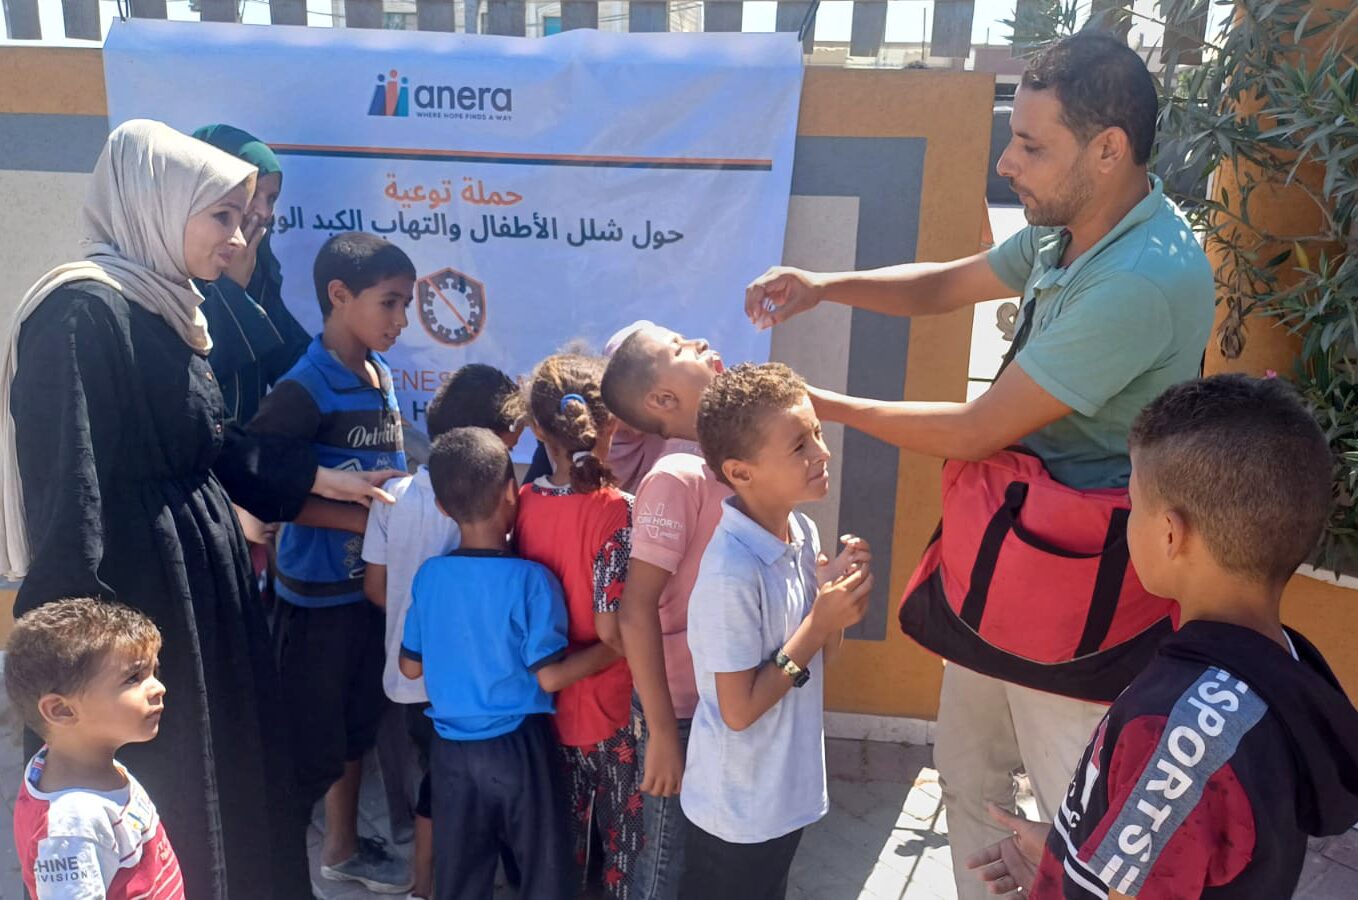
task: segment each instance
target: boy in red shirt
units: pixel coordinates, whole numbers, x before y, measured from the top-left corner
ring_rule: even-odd
[[[178,862],[152,801],[138,782],[114,757],[125,744],[149,741],[158,733],[166,688],[154,676],[162,637],[147,617],[123,605],[88,598],[49,602],[18,619],[5,656],[5,683],[11,702],[46,743],[28,764],[14,811],[14,834],[25,886],[35,900],[144,898],[148,900],[182,900],[185,892]]]
[[[611,357],[600,388],[611,411],[638,432],[670,438],[667,449],[637,486],[631,558],[618,616],[622,641],[635,684],[632,715],[638,726],[646,842],[634,870],[633,895],[644,900],[676,900],[683,863],[683,832],[678,803],[689,733],[698,697],[688,638],[688,602],[706,546],[722,515],[722,502],[733,493],[708,467],[697,444],[697,414],[702,393],[724,367],[720,356],[704,340],[690,339],[649,323],[624,339]]]
[[[578,657],[584,676],[543,688],[557,692],[555,722],[567,770],[577,862],[584,865],[592,822],[602,839],[604,860],[603,880],[609,896],[627,900],[631,867],[642,844],[642,807],[637,778],[635,737],[630,726],[631,676],[625,659],[605,641],[616,635],[617,604],[624,585],[630,551],[631,498],[616,488],[606,462],[615,421],[600,398],[599,383],[604,367],[601,359],[565,353],[545,359],[534,371],[529,389],[529,408],[535,435],[546,448],[554,472],[522,487],[516,530],[517,546],[523,558],[545,565],[561,581],[566,600],[570,659]]]

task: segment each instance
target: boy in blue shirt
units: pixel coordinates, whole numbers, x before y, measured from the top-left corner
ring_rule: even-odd
[[[363,507],[311,498],[297,519],[283,528],[279,537],[276,590],[279,601],[275,634],[284,699],[290,707],[300,798],[309,807],[324,795],[326,820],[321,873],[328,880],[357,881],[376,893],[404,893],[411,885],[408,866],[388,853],[380,840],[358,836],[357,813],[363,755],[375,744],[378,725],[386,707],[382,684],[384,656],[382,612],[365,601],[361,552],[367,512]],[[408,255],[387,240],[365,233],[336,234],[321,247],[314,265],[314,277],[325,328],[263,402],[249,429],[311,441],[321,467],[366,471],[405,468],[400,415],[389,368],[383,358],[406,325],[416,274]]]
[[[424,561],[450,552],[459,546],[459,526],[438,508],[427,464],[419,466],[414,474],[390,480],[382,487],[397,500],[393,505],[378,503],[370,509],[363,547],[365,593],[370,601],[386,612],[386,659],[383,682],[388,699],[404,706],[408,732],[417,750],[421,776],[414,807],[414,883],[410,898],[430,898],[433,872],[429,755],[434,733],[433,723],[425,713],[430,703],[422,680],[407,679],[399,672],[399,653],[414,577]],[[440,387],[428,407],[427,426],[431,441],[458,427],[489,427],[511,451],[523,430],[528,411],[521,389],[508,375],[487,364],[473,363],[461,367]]]
[[[589,654],[567,656],[566,611],[561,586],[545,566],[512,555],[507,538],[517,515],[517,484],[505,442],[487,428],[456,428],[434,440],[428,467],[438,507],[457,521],[461,545],[449,554],[428,560],[416,574],[402,641],[400,671],[407,679],[423,678],[436,735],[431,750],[432,813],[435,851],[435,896],[440,900],[485,900],[493,895],[497,861],[506,849],[523,872],[519,896],[536,900],[568,900],[574,896],[573,863],[555,739],[548,718],[554,706],[549,693],[566,683]]]
[[[872,584],[869,547],[859,538],[844,536],[845,550],[831,563],[821,554],[816,527],[796,506],[823,498],[829,489],[828,452],[803,381],[784,364],[743,365],[716,375],[702,397],[696,426],[707,465],[736,495],[724,501],[723,515],[706,547],[689,602],[688,635],[698,692],[680,797],[687,835],[679,897],[709,900],[780,900],[785,896],[789,869],[804,827],[823,817],[828,809],[822,719],[822,663],[843,645],[843,630],[864,617]]]

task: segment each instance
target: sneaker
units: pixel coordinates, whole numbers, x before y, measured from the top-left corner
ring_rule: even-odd
[[[359,883],[372,892],[382,894],[406,894],[414,884],[408,864],[405,861],[393,856],[382,839],[360,837],[358,850],[352,857],[334,866],[321,866],[321,873],[324,878],[334,881],[351,881]]]

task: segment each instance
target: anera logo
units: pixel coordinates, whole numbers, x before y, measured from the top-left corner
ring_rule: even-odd
[[[383,74],[379,74],[371,96],[368,112],[369,116],[474,119],[507,121],[513,116],[513,93],[511,88],[503,87],[439,84],[411,84],[409,77],[403,76],[394,68]]]
[[[409,117],[409,99],[408,78],[400,77],[397,70],[393,69],[384,75],[379,73],[373,92],[368,113],[371,116]]]

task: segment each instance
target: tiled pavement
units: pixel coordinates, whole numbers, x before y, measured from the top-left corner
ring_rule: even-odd
[[[944,815],[930,748],[886,743],[830,740],[827,747],[831,810],[825,820],[808,829],[793,865],[789,900],[951,900],[955,899]],[[1358,896],[1358,832],[1351,831],[1345,835],[1313,843],[1296,897],[1302,900],[1350,900]],[[11,831],[12,808],[22,765],[18,727],[6,710],[0,710],[0,857],[0,900],[23,900]],[[364,833],[386,834],[385,805],[374,770],[363,797],[362,812]],[[325,900],[372,900],[376,896],[359,887],[323,883],[316,872],[319,834],[313,830],[310,841],[314,881],[325,888]],[[513,896],[503,887],[496,898]],[[408,852],[408,844],[397,849]]]

